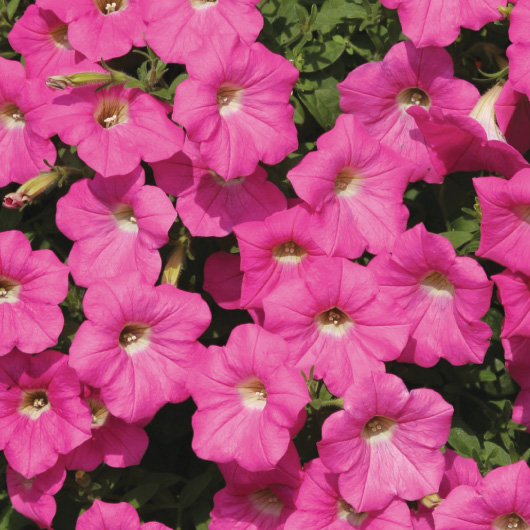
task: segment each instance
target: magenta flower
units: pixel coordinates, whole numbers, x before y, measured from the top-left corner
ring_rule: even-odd
[[[489,309],[493,285],[480,265],[472,258],[457,256],[451,243],[441,235],[429,233],[421,223],[397,238],[392,255],[377,255],[369,264],[368,268],[376,275],[382,292],[395,300],[402,308],[413,325],[411,337],[399,360],[405,362],[412,362],[427,367],[433,366],[443,357],[456,366],[472,362],[481,363],[487,350],[492,332],[488,325],[480,320]]]
[[[373,371],[385,372],[384,362],[398,358],[409,338],[410,324],[398,306],[385,294],[381,294],[375,276],[367,268],[342,258],[320,258],[308,266],[303,277],[281,285],[264,300],[265,328],[282,336],[292,347],[297,366],[307,374],[314,364],[316,378],[323,378],[331,392],[341,396],[357,377],[365,377]]]
[[[463,486],[458,487],[451,492],[447,498],[434,512],[434,517],[436,530],[528,530],[530,526],[530,470],[524,460],[492,470],[488,473],[477,487]]]
[[[521,336],[530,337],[530,278],[521,273],[514,273],[507,269],[501,273],[491,277],[498,289],[497,297],[504,307],[505,313],[505,317],[502,327],[501,337],[506,338],[514,336]]]
[[[236,326],[224,348],[212,346],[198,360],[192,376],[188,380],[188,388],[198,408],[192,419],[194,433],[192,447],[200,458],[223,463],[233,461],[249,471],[259,471],[273,469],[286,452],[291,438],[303,424],[300,419],[305,413],[304,407],[310,400],[305,382],[299,371],[293,368],[290,349],[282,338],[272,334],[253,324]]]
[[[62,75],[93,70],[95,65],[91,62],[81,53],[73,48],[68,40],[67,30],[68,26],[51,11],[40,8],[34,5],[30,5],[14,26],[9,35],[9,42],[13,48],[24,56],[28,78],[46,78],[53,75]]]
[[[33,356],[23,355],[17,349],[0,358],[0,444],[10,465],[25,477],[30,478],[42,473],[55,465],[59,456],[68,453],[90,437],[90,413],[88,407],[80,398],[80,385],[74,371],[67,366],[68,357],[56,351],[49,350]]]
[[[317,141],[318,151],[307,154],[300,164],[292,170],[287,175],[298,195],[309,204],[315,212],[311,217],[310,233],[319,246],[329,255],[353,258],[359,257],[365,249],[374,254],[391,250],[395,238],[406,229],[408,210],[403,204],[403,194],[415,167],[399,157],[391,150],[370,137],[362,124],[350,115],[340,115],[333,129],[320,137]]]
[[[240,256],[221,251],[210,255],[205,262],[203,289],[210,294],[218,305],[225,309],[241,309],[241,287],[243,278],[243,274],[240,270]]]
[[[40,8],[52,10],[63,22],[68,23],[68,40],[75,49],[82,53],[92,62],[97,62],[102,58],[106,60],[124,55],[134,46],[141,47],[146,46],[142,35],[146,28],[140,13],[139,0],[75,0],[75,2],[63,2],[55,0],[37,0],[37,4]]]
[[[338,484],[341,495],[358,512],[384,509],[395,495],[403,500],[415,500],[438,490],[444,467],[444,458],[439,449],[448,439],[453,408],[437,393],[429,389],[416,389],[409,392],[401,379],[391,374],[373,373],[368,377],[359,379],[350,386],[344,397],[344,410],[333,414],[323,424],[322,441],[317,444],[322,462],[332,472],[340,474]]]
[[[77,519],[76,530],[93,530],[97,529],[112,530],[170,530],[168,527],[160,523],[152,522],[141,524],[140,519],[135,509],[129,504],[125,502],[121,502],[116,504],[106,503],[99,500],[95,500],[91,508],[86,511]]]
[[[463,0],[381,0],[382,5],[390,9],[397,9],[404,33],[418,47],[433,46],[444,47],[454,42],[460,33],[460,27],[478,30],[488,23],[502,19],[502,15],[498,11],[497,6],[506,6],[507,0]]]
[[[41,129],[49,135],[57,134],[66,144],[78,146],[77,152],[81,159],[103,176],[125,175],[133,171],[141,161],[152,162],[167,159],[182,147],[184,136],[183,131],[166,116],[169,107],[139,89],[127,89],[120,86],[115,86],[95,92],[94,87],[89,86],[72,89],[66,94],[60,94],[54,97],[49,104],[40,109]]]
[[[82,381],[93,387],[101,389],[101,397],[111,414],[128,422],[134,422],[150,418],[167,402],[180,402],[188,398],[189,394],[185,387],[190,361],[201,346],[196,340],[206,329],[210,321],[210,311],[198,294],[182,291],[168,284],[155,287],[148,283],[140,273],[127,273],[92,285],[88,288],[83,301],[84,312],[88,320],[82,323],[73,341],[70,351],[70,364],[76,371]]]
[[[64,325],[64,317],[58,304],[65,299],[68,289],[68,268],[62,264],[51,250],[32,251],[30,244],[22,232],[16,231],[0,232],[0,326],[2,338],[0,342],[0,356],[8,353],[15,347],[26,353],[37,353],[48,347],[55,345]]]
[[[343,111],[352,113],[363,122],[370,134],[384,144],[400,153],[403,157],[416,163],[419,167],[414,180],[424,179],[428,182],[440,183],[444,179],[432,167],[425,141],[412,118],[406,111],[409,107],[439,107],[452,114],[468,114],[479,97],[477,89],[468,82],[455,78],[453,74],[453,62],[448,52],[442,49],[430,47],[419,50],[410,42],[401,42],[392,47],[385,57],[383,61],[364,64],[352,71],[344,81],[338,85],[341,96],[340,104]]]
[[[524,169],[518,172],[510,181],[495,177],[488,177],[474,178],[473,182],[478,196],[482,212],[480,248],[475,252],[477,256],[488,258],[511,269],[515,272],[520,271],[530,277],[530,246],[527,236],[527,229],[530,218],[530,191],[527,180],[530,175],[530,169]]]
[[[206,165],[227,180],[252,174],[260,160],[267,164],[277,164],[298,147],[297,132],[292,118],[295,109],[289,104],[290,95],[299,72],[288,60],[271,52],[260,43],[249,46],[243,43],[237,38],[214,33],[209,44],[190,54],[186,67],[190,77],[178,86],[176,92],[173,119],[185,127],[190,140],[200,143],[200,153]]]
[[[150,0],[140,0],[143,16],[148,26],[145,33],[146,40],[149,45],[165,62],[180,63],[187,63],[190,53],[201,48],[210,34],[237,35],[245,44],[252,45],[255,41],[263,26],[263,18],[255,6],[260,0],[165,0],[154,2]]]
[[[507,54],[509,61],[509,80],[512,84],[514,89],[530,97],[529,53],[530,43],[530,39],[528,33],[528,26],[530,22],[530,7],[527,2],[522,1],[516,3],[511,12],[510,18],[509,35],[512,45],[508,47]]]
[[[283,530],[317,529],[322,530],[349,530],[353,528],[361,530],[412,530],[410,511],[405,502],[397,499],[392,500],[383,510],[358,512],[340,495],[338,484],[339,475],[330,472],[322,463],[319,458],[310,462],[304,466],[304,480],[296,499],[296,510],[288,519]]]
[[[43,161],[53,164],[56,159],[56,151],[54,145],[49,139],[54,133],[47,134],[40,131],[39,112],[46,104],[49,99],[50,93],[42,80],[27,80],[24,68],[19,62],[6,60],[0,57],[0,160],[2,167],[0,179],[0,187],[5,186],[12,181],[22,183],[38,174],[40,170],[50,169]]]
[[[241,256],[241,269],[244,273],[241,296],[241,306],[246,307],[254,307],[261,308],[263,299],[279,285],[291,279],[303,277],[307,268],[317,257],[325,255],[324,251],[318,246],[310,236],[307,229],[309,225],[311,217],[306,207],[302,205],[297,205],[286,211],[277,213],[260,222],[254,222],[244,223],[235,227],[234,231],[238,240]]]
[[[94,180],[84,179],[74,184],[66,195],[59,200],[57,206],[57,226],[66,236],[75,241],[67,262],[77,285],[88,286],[96,281],[128,272],[140,271],[149,283],[154,284],[160,275],[161,259],[157,249],[168,243],[168,232],[176,218],[176,214],[170,199],[157,187],[144,185],[145,179],[144,170],[138,166],[134,171],[127,175],[106,178],[96,173]]]
[[[512,416],[514,422],[524,425],[530,430],[530,339],[525,337],[512,337],[502,341],[505,352],[506,364],[508,371],[515,381],[520,385],[521,389],[515,401]]]
[[[138,465],[147,449],[149,441],[146,433],[141,427],[126,422],[110,414],[101,397],[100,392],[85,386],[83,392],[83,398],[90,408],[92,419],[91,431],[92,437],[66,455],[63,459],[67,469],[91,471],[95,469],[103,462],[112,467],[119,468]]]
[[[268,182],[266,170],[258,166],[252,174],[247,177],[241,177],[226,181],[204,163],[200,154],[199,145],[187,140],[182,151],[178,153],[168,160],[152,164],[157,185],[167,193],[178,197],[177,210],[181,219],[193,236],[209,236],[222,237],[232,232],[233,226],[247,221],[261,221],[273,213],[285,210],[287,206],[285,196],[272,182]]]
[[[46,471],[31,478],[26,478],[22,475],[18,473],[8,464],[6,469],[7,489],[12,504],[15,509],[26,517],[32,520],[41,528],[51,530],[51,524],[56,512],[56,503],[53,495],[61,489],[66,478],[66,471],[63,463],[60,458],[55,465]]]

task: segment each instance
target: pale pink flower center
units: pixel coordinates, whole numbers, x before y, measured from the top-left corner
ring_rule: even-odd
[[[49,35],[52,40],[56,46],[71,49],[73,49],[70,44],[67,37],[67,32],[68,26],[65,24],[60,24],[51,30]]]
[[[22,400],[19,410],[22,413],[30,417],[32,420],[36,420],[41,414],[51,408],[48,398],[47,392],[44,390],[31,390],[29,391],[23,391]]]
[[[397,427],[397,422],[389,418],[382,416],[373,416],[366,424],[362,431],[362,437],[371,444],[389,441],[392,437],[393,433]]]
[[[210,7],[216,4],[218,0],[190,0],[191,6],[196,9],[201,9]]]
[[[436,271],[431,271],[426,275],[420,283],[431,295],[436,296],[442,295],[445,296],[454,296],[454,285],[442,274]]]
[[[217,93],[217,106],[222,117],[232,112],[241,108],[241,102],[243,93],[243,89],[230,84],[222,84]]]
[[[128,107],[128,102],[113,98],[103,97],[94,115],[95,121],[104,128],[108,129],[117,125],[122,124],[127,122],[129,118]]]
[[[0,117],[4,124],[7,129],[11,129],[17,127],[23,127],[25,124],[25,119],[24,115],[20,109],[16,105],[12,103],[6,102],[0,109]]]
[[[108,410],[103,403],[94,399],[90,398],[88,402],[91,411],[92,417],[92,423],[91,428],[96,429],[102,427],[105,423],[109,414]]]
[[[427,93],[420,89],[416,87],[403,90],[396,96],[396,101],[398,105],[403,111],[412,106],[421,106],[427,109],[431,106],[431,101]]]
[[[361,525],[368,516],[368,512],[358,512],[348,503],[344,499],[340,499],[337,504],[337,515],[340,519],[345,520],[351,525],[356,528],[361,526]]]
[[[297,264],[301,262],[303,258],[307,255],[307,251],[302,247],[296,243],[294,241],[290,240],[274,247],[272,251],[273,256],[277,261],[288,264]]]
[[[128,0],[94,0],[94,4],[95,4],[99,11],[105,15],[108,15],[117,12],[126,8],[128,4]]]
[[[493,526],[494,530],[529,530],[530,526],[522,517],[515,513],[504,515],[498,518],[494,521]]]
[[[358,194],[361,189],[363,179],[355,169],[347,167],[341,170],[336,177],[334,187],[334,191],[337,196],[354,196]]]
[[[133,208],[129,205],[124,204],[118,206],[113,212],[113,216],[119,228],[124,231],[138,232],[138,228],[137,219],[134,214]]]
[[[214,180],[219,186],[224,187],[230,187],[236,185],[241,185],[244,179],[244,177],[239,177],[228,180],[228,181],[222,178],[219,174],[212,170],[209,170],[209,172],[212,176]]]
[[[333,334],[339,336],[343,335],[349,328],[353,326],[353,320],[345,313],[336,307],[335,307],[317,315],[315,319],[320,330],[325,333]]]
[[[256,510],[262,513],[279,517],[283,508],[283,503],[270,489],[266,488],[265,489],[259,490],[249,495],[249,498]]]
[[[128,323],[122,330],[119,337],[119,344],[130,356],[145,349],[150,343],[151,329],[148,325],[140,323]]]
[[[247,408],[252,408],[261,410],[265,408],[267,397],[267,392],[264,384],[255,376],[253,376],[237,385],[237,389],[241,397],[243,405]]]
[[[0,276],[0,304],[5,303],[15,303],[18,299],[18,295],[21,289],[21,285],[18,283],[8,278]]]

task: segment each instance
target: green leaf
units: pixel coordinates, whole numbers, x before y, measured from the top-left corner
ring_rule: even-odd
[[[300,69],[304,72],[314,72],[319,71],[329,66],[339,59],[345,48],[344,42],[341,43],[331,40],[324,43],[320,43],[316,42],[305,46],[302,53],[303,64]]]
[[[461,231],[456,231],[455,230],[448,232],[444,232],[440,234],[448,239],[456,250],[466,243],[470,241],[473,237],[473,235],[467,232]]]
[[[20,0],[10,0],[8,3],[7,8],[7,12],[9,20],[12,20],[19,6],[20,2]]]
[[[507,465],[512,463],[510,456],[506,451],[499,446],[491,442],[485,441],[484,444],[484,455],[486,460],[490,462],[495,466],[502,466]]]
[[[316,17],[313,28],[326,32],[336,29],[337,25],[351,19],[366,19],[366,11],[362,6],[350,0],[325,0]]]
[[[473,450],[481,451],[481,449],[479,441],[472,431],[463,421],[456,417],[454,421],[455,425],[451,429],[448,441],[451,446],[460,454],[467,457],[471,457]]]
[[[24,517],[16,511],[15,511],[11,505],[0,515],[0,530],[18,530],[24,528],[29,524],[29,520]]]
[[[191,506],[200,496],[212,480],[212,475],[209,471],[191,479],[184,487],[181,493],[180,498],[180,504],[182,508],[187,508]]]

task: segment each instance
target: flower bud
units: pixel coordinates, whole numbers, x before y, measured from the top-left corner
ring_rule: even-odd
[[[127,75],[121,72],[113,70],[109,70],[108,73],[90,72],[85,72],[77,73],[65,76],[59,75],[48,77],[45,84],[50,88],[57,90],[63,90],[67,87],[77,87],[96,84],[119,84],[126,83],[129,79]]]
[[[494,106],[501,92],[504,83],[500,82],[495,85],[480,97],[469,115],[482,125],[486,132],[488,140],[496,140],[506,142],[506,140],[497,123],[496,119]]]
[[[161,284],[169,284],[177,286],[178,280],[183,264],[185,257],[187,238],[185,237],[180,237],[170,254],[167,262],[162,274]]]
[[[2,206],[11,209],[19,209],[39,195],[54,186],[58,181],[66,176],[64,170],[55,167],[52,171],[46,172],[42,172],[37,176],[29,180],[20,186],[16,192],[7,194],[4,198]]]
[[[436,508],[437,507],[441,504],[443,500],[439,495],[438,493],[432,493],[434,494],[430,494],[423,497],[420,502],[425,506],[430,509]]]
[[[91,485],[92,481],[90,476],[88,473],[83,470],[77,470],[75,474],[75,479],[78,485],[83,488],[87,488]]]

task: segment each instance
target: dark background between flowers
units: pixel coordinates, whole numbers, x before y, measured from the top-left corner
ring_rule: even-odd
[[[278,165],[266,167],[270,179],[289,197],[296,196],[285,174],[309,151],[315,148],[316,139],[324,132],[332,128],[340,112],[337,85],[353,69],[365,62],[382,60],[392,45],[404,38],[396,12],[385,9],[376,0],[262,0],[258,6],[264,17],[264,27],[258,39],[271,50],[290,59],[301,72],[290,102],[295,106],[295,121],[298,128],[299,148]],[[57,530],[72,530],[80,512],[88,508],[95,498],[110,502],[127,501],[137,508],[142,520],[156,520],[179,530],[207,530],[214,494],[225,485],[216,465],[196,458],[191,448],[193,401],[163,407],[147,427],[150,444],[140,466],[118,470],[104,465],[80,479],[71,471],[62,489],[56,496],[58,507],[53,527]],[[511,420],[512,407],[519,388],[505,370],[503,349],[499,337],[503,311],[494,291],[490,309],[484,319],[493,328],[493,337],[484,364],[455,367],[443,360],[430,370],[409,364],[388,363],[387,370],[402,377],[409,388],[428,387],[440,393],[455,409],[448,445],[464,456],[475,458],[483,474],[495,467],[530,458],[530,435]],[[497,264],[474,256],[480,237],[480,214],[471,180],[473,173],[458,173],[447,176],[442,186],[416,182],[406,190],[405,203],[410,211],[409,228],[422,221],[429,231],[446,235],[460,255],[473,257],[478,260],[490,276],[502,270]],[[458,41],[447,48],[453,58],[456,75],[473,83],[483,92],[496,81],[490,75],[502,70],[508,39],[508,22],[487,25],[481,32],[463,30]],[[225,344],[231,330],[238,324],[251,321],[246,311],[223,311],[202,288],[204,263],[208,256],[219,249],[237,253],[237,241],[232,235],[224,238],[192,238],[178,285],[181,289],[201,293],[212,311],[212,323],[200,340],[204,345]],[[31,241],[33,249],[50,248],[65,262],[73,244],[58,231],[55,222],[56,202],[69,188],[65,186],[51,191],[20,211],[4,209],[0,210],[0,231],[21,229]],[[108,61],[112,68],[125,71],[139,80],[134,85],[165,101],[172,102],[175,88],[186,76],[183,65],[164,65],[155,57],[131,52],[124,57]],[[84,290],[70,282],[68,297],[61,305],[65,318],[65,327],[56,349],[67,353],[73,337],[83,318],[82,302]],[[316,447],[322,423],[335,409],[308,407],[308,421],[295,441],[303,463],[317,456]],[[27,0],[0,0],[0,57],[23,61],[22,57],[11,49],[6,35],[31,2]],[[12,509],[5,485],[6,460],[0,455],[0,530],[32,529],[37,527]],[[74,149],[54,137],[59,155],[57,164],[84,168]],[[178,222],[172,230],[173,241],[186,230]],[[0,198],[17,188],[16,183],[0,190]],[[160,251],[166,260],[173,245],[172,241]],[[152,170],[144,163],[149,184],[154,184]],[[366,254],[357,261],[366,264],[372,257]]]

